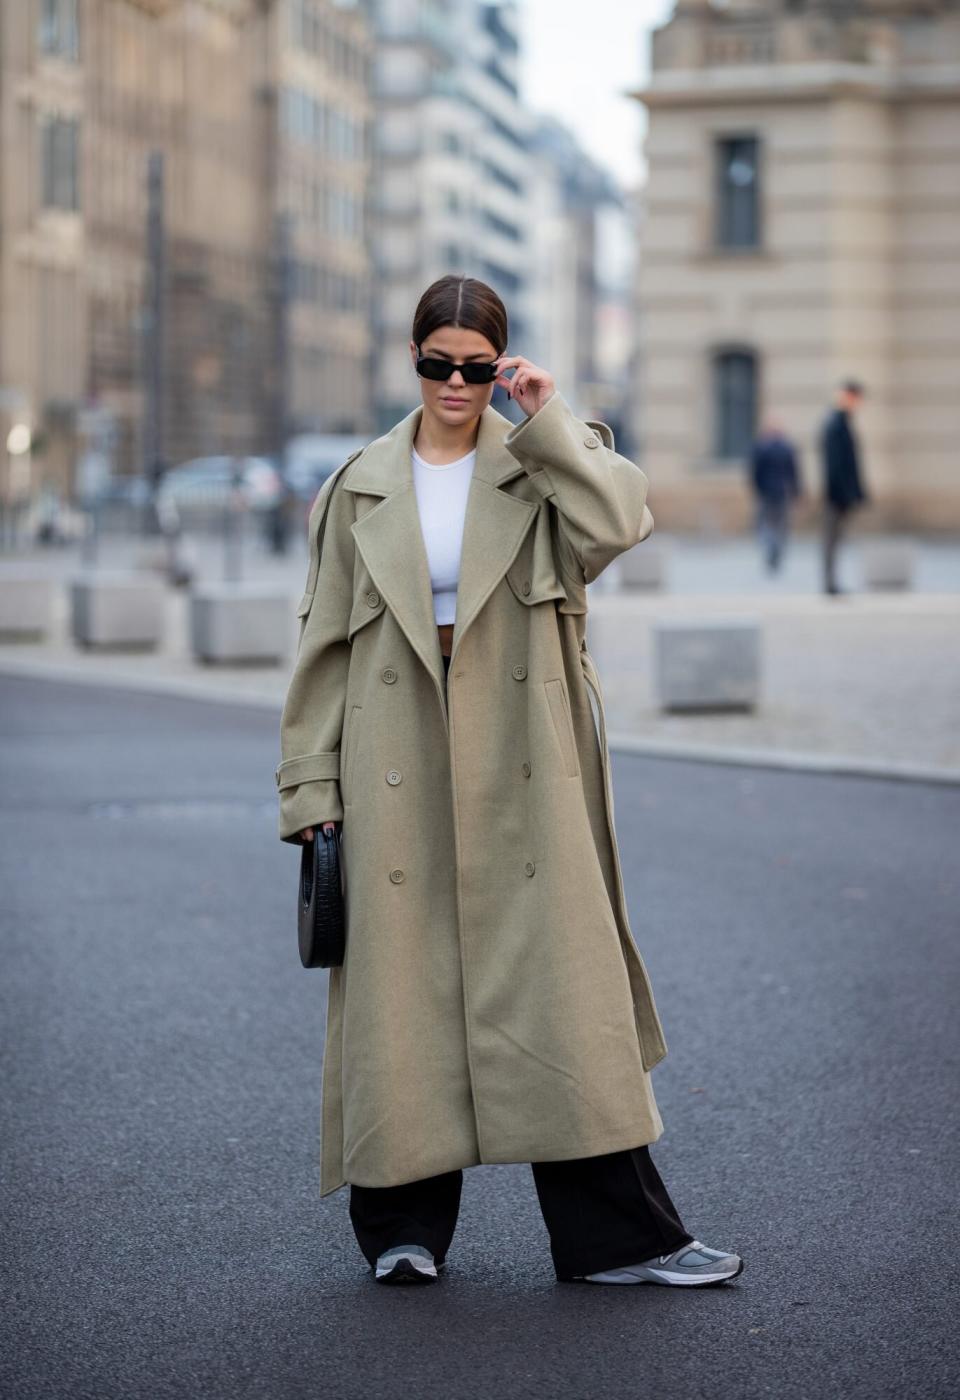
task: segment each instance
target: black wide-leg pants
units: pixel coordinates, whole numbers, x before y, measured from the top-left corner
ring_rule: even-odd
[[[582,1159],[530,1163],[556,1273],[559,1280],[634,1264],[668,1253],[691,1241],[645,1145],[631,1149]],[[419,1244],[429,1249],[438,1265],[444,1261],[457,1225],[463,1180],[462,1170],[456,1170],[392,1187],[350,1186],[350,1217],[361,1250],[372,1268],[380,1254],[397,1245]]]

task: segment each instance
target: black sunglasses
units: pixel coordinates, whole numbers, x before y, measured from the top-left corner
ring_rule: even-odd
[[[444,359],[425,357],[419,357],[416,362],[416,370],[419,376],[430,380],[439,381],[448,380],[454,371],[459,369],[465,382],[469,384],[482,384],[494,382],[499,372],[495,363],[464,363],[458,364]]]

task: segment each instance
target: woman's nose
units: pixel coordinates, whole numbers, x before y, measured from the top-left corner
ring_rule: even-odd
[[[447,382],[450,385],[457,388],[465,387],[465,381],[459,368],[456,368],[451,374]]]

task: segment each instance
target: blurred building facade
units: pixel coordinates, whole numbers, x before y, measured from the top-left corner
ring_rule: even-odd
[[[150,383],[163,410],[153,446],[167,464],[210,452],[270,450],[286,427],[306,423],[361,431],[370,423],[368,307],[369,254],[363,235],[370,146],[370,38],[363,6],[312,0],[20,0],[0,6],[0,328],[0,432],[25,423],[35,436],[33,477],[71,493],[85,434],[94,433],[119,471],[144,466]],[[161,259],[147,251],[151,208],[155,234],[162,225]],[[0,485],[10,486],[10,465],[0,453]],[[154,158],[153,196],[147,194],[150,157]]]
[[[510,344],[523,345],[529,325],[528,191],[532,164],[529,139],[534,119],[520,98],[517,75],[519,51],[516,8],[513,4],[485,4],[478,0],[371,0],[377,47],[374,81],[376,124],[373,189],[374,253],[373,321],[377,427],[384,432],[416,405],[420,398],[408,348],[413,315],[420,295],[433,280],[449,273],[466,273],[488,282],[502,296],[510,314]],[[510,416],[516,415],[500,388],[494,391],[494,405]]]
[[[740,529],[749,518],[742,463],[760,417],[776,412],[802,448],[806,484],[819,499],[821,483],[815,440],[835,383],[848,375],[865,381],[869,394],[860,417],[874,524],[939,529],[960,529],[960,396],[957,391],[960,344],[960,11],[955,0],[734,0],[719,8],[704,0],[678,0],[673,17],[653,35],[651,79],[636,96],[648,109],[649,184],[645,195],[638,296],[637,429],[664,525],[677,528]]]
[[[587,155],[570,131],[554,119],[540,117],[531,135],[530,146],[534,159],[529,179],[530,272],[529,283],[530,328],[520,353],[549,368],[564,395],[578,414],[607,422],[614,431],[618,447],[627,452],[632,415],[627,411],[633,394],[629,376],[632,338],[631,303],[635,233],[628,200],[611,176]]]
[[[337,0],[283,0],[273,6],[273,54],[269,77],[279,93],[277,187],[271,205],[286,219],[290,256],[287,419],[290,430],[361,434],[372,430],[374,423],[371,318],[372,234],[370,212],[374,112],[372,101],[374,42],[368,4]]]

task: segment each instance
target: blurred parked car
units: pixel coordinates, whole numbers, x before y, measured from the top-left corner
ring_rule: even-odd
[[[161,515],[175,514],[183,524],[218,524],[230,504],[235,486],[234,470],[238,460],[225,455],[194,459],[168,470],[161,480],[157,494],[157,505]],[[274,508],[283,495],[283,485],[279,473],[268,459],[260,457],[244,457],[239,459],[239,492],[242,505],[253,512],[265,512]]]
[[[369,437],[341,434],[310,434],[298,434],[288,440],[285,457],[287,481],[296,496],[303,501],[312,502],[327,477],[343,463],[352,452],[367,445]]]

